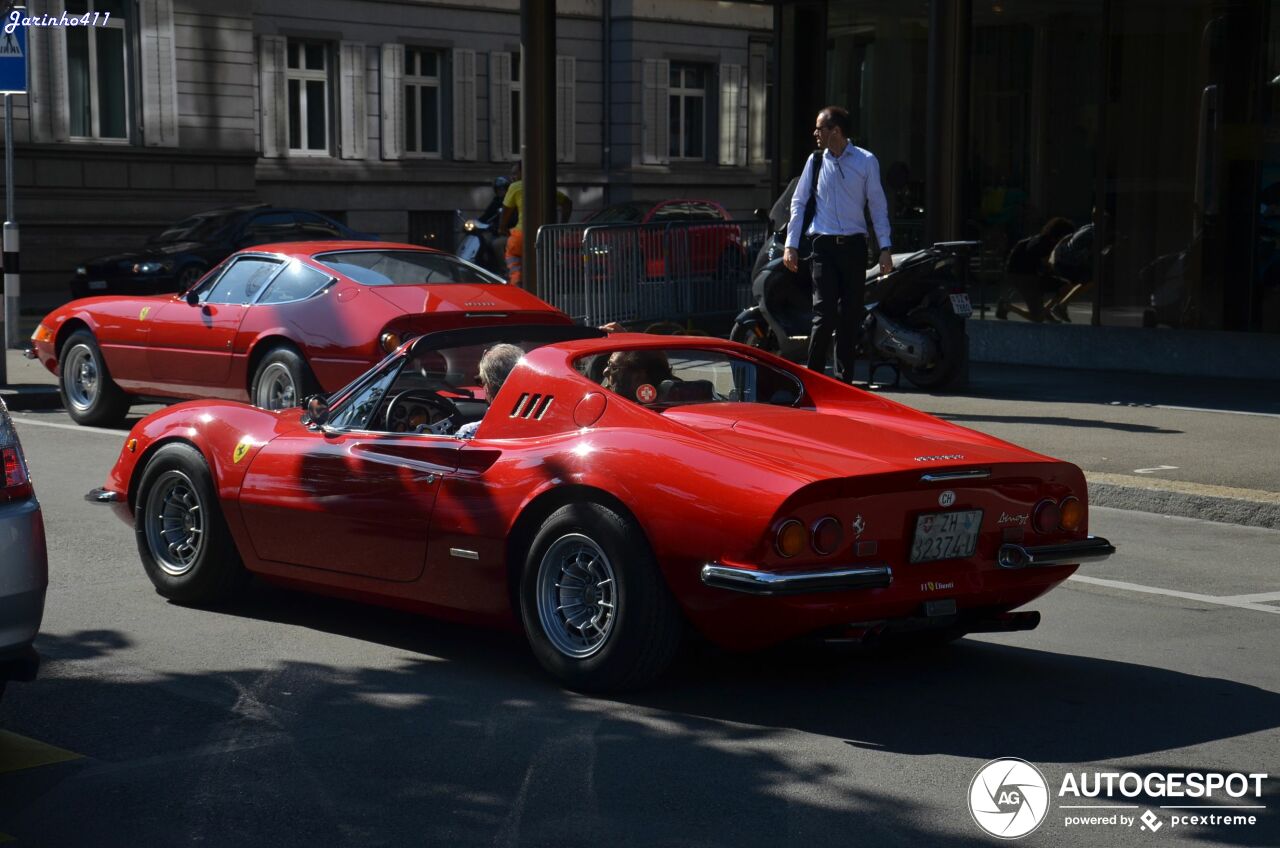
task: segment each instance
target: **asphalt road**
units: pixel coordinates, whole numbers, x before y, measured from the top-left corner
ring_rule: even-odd
[[[1017,755],[1040,767],[1054,793],[1068,772],[1270,772],[1255,826],[1175,827],[1159,804],[1205,803],[1144,798],[1111,802],[1161,814],[1159,834],[1117,825],[1067,826],[1059,797],[1029,845],[1280,845],[1280,532],[1106,509],[1093,510],[1091,530],[1117,542],[1121,552],[1033,604],[1045,617],[1034,632],[970,638],[931,655],[830,658],[795,651],[748,657],[693,654],[655,689],[625,698],[592,698],[564,692],[546,679],[518,637],[267,588],[232,610],[194,610],[167,603],[153,593],[138,561],[131,531],[81,495],[102,482],[123,435],[68,426],[62,413],[16,415],[44,509],[51,549],[51,585],[39,649],[47,659],[39,681],[11,686],[0,707],[0,838],[18,846],[257,845],[354,845],[957,846],[995,843],[978,830],[965,804],[971,779],[987,760]],[[1074,428],[1024,422],[1067,440]]]

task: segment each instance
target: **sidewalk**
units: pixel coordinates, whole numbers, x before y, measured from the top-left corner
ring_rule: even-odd
[[[1091,504],[1280,529],[1280,382],[1094,371],[976,362],[971,367],[970,386],[954,394],[927,394],[914,389],[904,379],[899,389],[881,389],[882,395],[950,421],[1080,465],[1087,475]],[[15,411],[60,408],[55,378],[39,364],[11,350],[7,359],[9,380],[18,387],[2,390],[5,401]]]

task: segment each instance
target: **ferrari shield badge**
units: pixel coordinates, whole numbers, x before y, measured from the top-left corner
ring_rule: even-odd
[[[238,464],[247,454],[253,446],[253,440],[247,438],[240,441],[236,446],[233,452],[233,462]]]
[[[147,306],[142,308],[139,314],[139,320],[143,321],[147,320],[151,307]]]

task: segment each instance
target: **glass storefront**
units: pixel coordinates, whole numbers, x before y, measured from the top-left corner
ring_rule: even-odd
[[[919,247],[923,237],[925,150],[924,126],[926,117],[928,49],[928,2],[904,2],[852,0],[833,0],[828,7],[826,66],[827,102],[848,107],[855,129],[853,142],[874,152],[880,162],[882,181],[889,205],[895,249]]]
[[[956,236],[981,242],[977,290],[987,317],[1139,327],[1280,332],[1280,0],[988,0],[946,7],[970,10],[962,55],[967,86],[967,133],[963,135],[963,212]],[[931,33],[939,1],[894,3],[878,0],[830,0],[826,5],[826,100],[848,106],[855,119],[856,140],[880,159],[898,248],[921,242],[928,210],[926,170],[930,59],[954,33]]]

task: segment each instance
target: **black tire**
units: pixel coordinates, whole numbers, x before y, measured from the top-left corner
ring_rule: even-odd
[[[77,330],[66,341],[59,355],[59,389],[64,409],[75,422],[82,425],[106,427],[119,425],[127,416],[131,399],[113,380],[94,336],[87,330]]]
[[[910,328],[921,331],[933,338],[938,350],[938,358],[933,365],[926,367],[903,367],[902,372],[908,380],[921,389],[934,390],[946,388],[964,373],[964,366],[968,356],[968,345],[963,323],[936,307],[926,307],[915,311],[907,316],[907,323]]]
[[[161,447],[149,459],[139,481],[135,511],[135,536],[142,563],[158,594],[182,604],[211,605],[231,600],[243,590],[248,577],[225,522],[208,467],[201,453],[188,444],[176,443]]]
[[[253,405],[266,409],[285,409],[299,406],[305,398],[320,391],[317,380],[302,355],[293,348],[281,346],[270,350],[259,363],[254,375],[250,393]]]
[[[197,265],[189,265],[179,270],[176,279],[176,290],[179,294],[185,292],[193,286],[205,273],[206,269]]]
[[[778,342],[771,329],[761,324],[735,323],[730,331],[729,340],[774,353],[778,352]]]
[[[599,503],[582,502],[565,505],[550,515],[543,523],[530,548],[521,577],[519,596],[522,623],[533,652],[543,667],[569,688],[584,691],[617,691],[643,687],[665,671],[677,653],[684,626],[682,615],[664,580],[646,538],[634,521]],[[584,628],[577,656],[564,646],[566,639],[573,644],[571,614],[560,612],[583,607],[599,635],[589,636]],[[584,587],[592,582],[567,570],[576,565],[583,575],[610,575],[612,583],[604,579],[583,590],[596,598],[588,605],[574,604],[572,581],[577,578]]]

